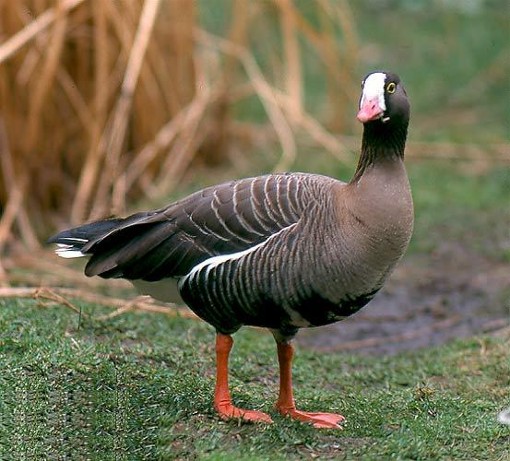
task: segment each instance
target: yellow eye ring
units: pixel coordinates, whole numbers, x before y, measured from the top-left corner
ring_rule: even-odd
[[[387,85],[386,90],[387,92],[391,94],[395,92],[396,88],[396,84],[393,82],[391,82]]]

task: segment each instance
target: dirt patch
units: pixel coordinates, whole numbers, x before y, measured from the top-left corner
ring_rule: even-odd
[[[453,339],[502,328],[510,324],[510,266],[502,263],[495,263],[453,243],[446,243],[431,255],[406,257],[400,264],[384,288],[371,303],[354,316],[336,324],[316,329],[304,329],[299,333],[297,341],[303,346],[322,351],[353,351],[365,354],[376,355],[394,354],[403,351],[441,344]]]

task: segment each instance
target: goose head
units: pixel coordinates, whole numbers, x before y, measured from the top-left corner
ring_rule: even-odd
[[[359,111],[357,115],[358,120],[364,124],[378,124],[391,126],[397,124],[403,124],[407,125],[409,121],[409,104],[405,90],[397,74],[389,72],[374,72],[367,75],[362,82],[362,91],[359,106]]]

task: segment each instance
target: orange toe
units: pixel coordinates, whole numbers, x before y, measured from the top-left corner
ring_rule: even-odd
[[[225,420],[234,419],[239,419],[243,421],[250,422],[259,423],[257,422],[266,423],[271,423],[273,422],[270,416],[263,412],[252,410],[243,409],[236,407],[231,404],[224,404],[226,405],[217,406],[216,409],[220,417]]]
[[[301,411],[294,408],[286,409],[278,408],[278,411],[283,415],[299,421],[311,423],[316,428],[324,428],[343,429],[340,425],[345,419],[342,415],[330,413],[308,412]]]

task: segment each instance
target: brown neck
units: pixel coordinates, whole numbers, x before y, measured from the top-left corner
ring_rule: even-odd
[[[361,155],[353,178],[350,182],[355,182],[359,180],[369,166],[375,164],[379,161],[386,161],[389,159],[403,159],[405,146],[407,135],[407,123],[403,124],[398,124],[393,127],[384,125],[382,122],[377,121],[365,124],[362,141]]]

